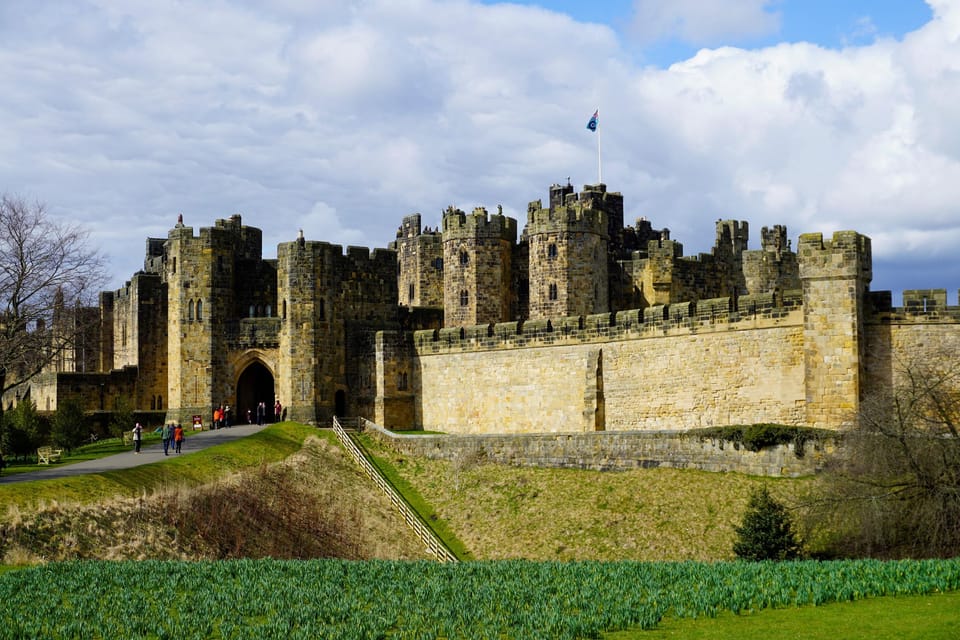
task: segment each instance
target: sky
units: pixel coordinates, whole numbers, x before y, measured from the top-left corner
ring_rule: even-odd
[[[387,246],[405,215],[422,213],[424,225],[438,226],[445,207],[497,209],[525,224],[527,202],[547,198],[551,183],[603,183],[624,195],[627,223],[643,216],[683,244],[685,256],[710,251],[719,219],[746,220],[751,230],[749,249],[759,248],[760,227],[785,224],[794,249],[800,233],[857,230],[873,239],[873,291],[944,288],[955,305],[960,274],[960,3],[956,0],[546,0],[518,3],[465,0],[1,0],[0,10],[0,192],[44,203],[53,216],[83,224],[108,257],[113,289],[142,267],[146,237],[165,238],[180,214],[196,232],[234,214],[263,231],[264,257],[276,257],[276,245],[298,237],[371,248]],[[599,108],[599,129],[592,134],[585,123]]]

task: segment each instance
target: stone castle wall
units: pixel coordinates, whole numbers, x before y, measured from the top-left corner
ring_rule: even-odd
[[[683,313],[671,317],[669,307],[642,320],[637,311],[578,318],[558,319],[557,326],[543,322],[512,323],[415,334],[413,367],[417,427],[449,433],[504,433],[657,430],[765,422],[804,425],[804,375],[802,310],[776,310],[747,317],[719,315],[711,305],[704,305],[708,318],[689,317],[689,306],[678,305]]]

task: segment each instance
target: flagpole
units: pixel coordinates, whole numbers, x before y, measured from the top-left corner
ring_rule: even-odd
[[[600,129],[598,125],[596,133],[597,133],[597,142],[598,164],[598,184],[602,184],[602,170],[601,157],[600,134]],[[597,109],[597,113],[599,113],[599,109]]]

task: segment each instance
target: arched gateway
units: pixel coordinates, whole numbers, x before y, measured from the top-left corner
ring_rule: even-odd
[[[261,402],[265,403],[267,420],[271,422],[273,415],[273,407],[275,396],[274,377],[268,368],[259,361],[254,361],[246,367],[240,375],[237,384],[236,410],[237,422],[245,422],[248,410],[252,422],[256,422],[257,410],[257,405]]]

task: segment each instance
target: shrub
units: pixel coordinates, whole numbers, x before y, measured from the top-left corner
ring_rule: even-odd
[[[741,526],[734,528],[737,536],[733,549],[738,558],[754,561],[771,560],[787,560],[799,558],[800,546],[793,528],[792,520],[785,507],[771,496],[767,488],[764,486],[752,493]]]

